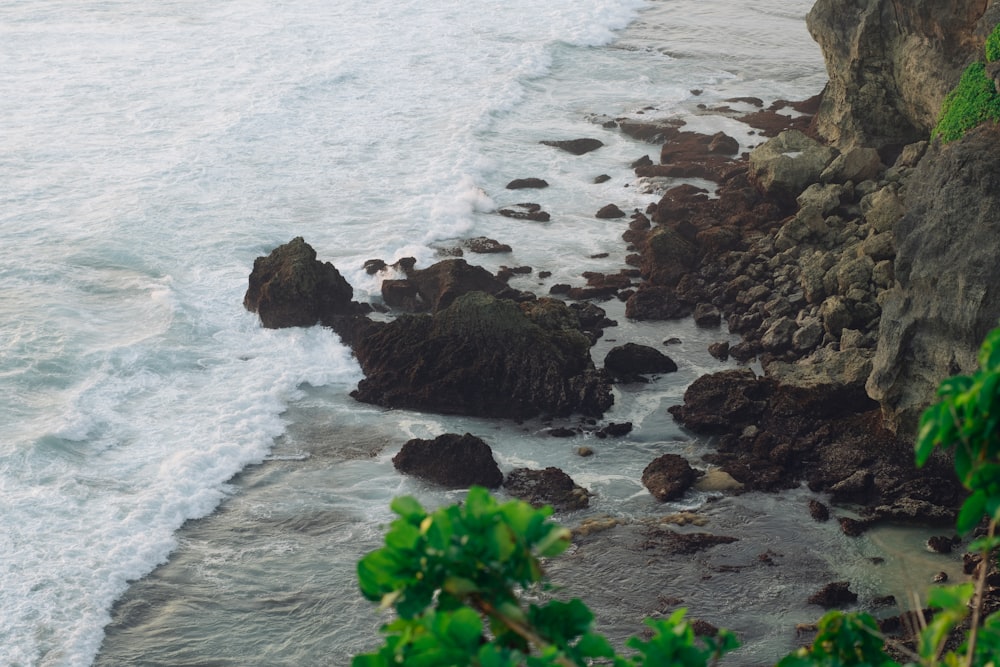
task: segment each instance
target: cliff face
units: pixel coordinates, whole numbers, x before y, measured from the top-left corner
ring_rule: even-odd
[[[999,3],[983,0],[818,0],[807,17],[808,29],[823,51],[829,77],[829,82],[816,120],[818,132],[840,150],[862,145],[888,150],[925,138],[934,125],[944,96],[953,88],[964,67],[981,56],[985,35],[997,23]]]
[[[932,401],[939,381],[953,374],[970,374],[977,368],[976,351],[988,331],[997,326],[1000,315],[1000,262],[996,261],[1000,230],[1000,129],[994,124],[985,124],[949,145],[934,144],[906,183],[906,213],[894,227],[898,247],[895,265],[896,285],[884,294],[877,350],[867,388],[869,395],[879,401],[888,424],[901,434],[915,435],[920,412]]]

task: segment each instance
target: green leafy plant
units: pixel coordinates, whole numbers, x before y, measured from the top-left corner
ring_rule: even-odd
[[[987,121],[1000,122],[1000,95],[997,94],[993,80],[987,76],[984,62],[975,62],[968,66],[964,72],[958,85],[945,97],[937,124],[932,133],[932,137],[940,138],[942,142],[949,142],[960,138],[969,130]]]
[[[365,556],[357,566],[362,595],[395,611],[396,617],[381,628],[386,642],[374,652],[353,657],[352,667],[437,667],[473,665],[483,667],[610,664],[619,667],[707,667],[738,646],[734,635],[723,630],[714,638],[697,638],[682,609],[665,619],[647,620],[653,634],[647,641],[633,636],[625,643],[635,654],[620,656],[605,637],[592,630],[593,612],[579,599],[525,605],[520,592],[533,588],[548,588],[542,560],[562,553],[569,546],[570,532],[550,521],[551,508],[536,509],[520,501],[500,503],[481,488],[473,487],[463,503],[428,512],[412,497],[397,498],[391,505],[398,518],[391,523],[383,547]],[[1000,517],[1000,327],[987,336],[979,352],[979,370],[972,375],[951,377],[940,384],[937,402],[923,413],[916,449],[917,465],[924,465],[937,448],[952,452],[957,476],[970,493],[959,514],[957,529],[966,534],[986,520],[989,529],[970,546],[984,555],[977,582],[932,589],[927,603],[936,613],[922,628],[911,664],[926,667],[1000,667],[1000,611],[981,620],[987,567],[998,545],[995,528]],[[833,611],[819,620],[815,641],[780,660],[777,667],[901,667],[886,653],[884,641],[872,616]],[[944,652],[948,640],[966,620],[970,630],[957,650]]]
[[[493,667],[521,665],[585,665],[598,658],[620,667],[668,664],[689,667],[703,667],[737,645],[734,636],[722,631],[716,638],[697,640],[682,611],[664,620],[648,621],[655,634],[646,642],[633,637],[628,644],[638,652],[632,659],[619,656],[605,637],[592,631],[593,614],[580,599],[524,605],[517,591],[547,586],[541,559],[559,554],[569,545],[570,531],[550,521],[551,508],[536,509],[520,500],[499,504],[484,488],[472,487],[463,503],[428,512],[409,496],[394,500],[391,507],[398,516],[385,536],[385,546],[365,556],[357,566],[363,596],[395,611],[398,617],[381,628],[387,641],[377,652],[354,657],[352,667],[474,665]]]
[[[985,46],[985,57],[987,62],[992,62],[1000,60],[1000,25],[997,25],[986,39]]]

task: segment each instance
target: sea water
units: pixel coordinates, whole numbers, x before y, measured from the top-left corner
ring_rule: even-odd
[[[825,80],[821,57],[804,29],[805,1],[637,0],[410,0],[272,1],[0,0],[0,556],[0,665],[343,665],[374,644],[381,617],[357,594],[353,563],[378,543],[391,497],[410,492],[432,507],[462,497],[395,474],[390,458],[408,438],[470,431],[489,441],[502,468],[558,465],[595,493],[590,515],[640,518],[703,505],[704,493],[663,508],[637,482],[645,463],[666,450],[698,457],[706,445],[687,436],[665,413],[697,375],[728,366],[707,356],[706,346],[728,334],[681,323],[629,325],[618,303],[605,304],[620,323],[593,351],[598,362],[615,342],[682,340],[669,350],[681,369],[646,386],[619,386],[609,420],[634,422],[634,433],[618,442],[546,438],[543,423],[512,424],[398,411],[357,404],[348,395],[362,375],[350,352],[325,328],[266,330],[241,305],[253,259],[300,235],[354,284],[356,300],[377,301],[382,278],[362,271],[365,259],[413,257],[424,267],[469,236],[488,236],[513,246],[510,255],[466,257],[495,271],[500,265],[533,267],[513,285],[543,294],[556,282],[580,283],[583,270],[615,272],[624,266],[623,222],[596,220],[593,213],[607,202],[632,211],[657,199],[637,186],[627,164],[659,151],[594,122],[602,117],[679,117],[696,130],[726,129],[748,149],[760,139],[735,121],[702,115],[698,107],[738,96],[801,99],[818,93]],[[835,531],[817,532],[803,557],[825,570],[849,567],[867,543],[842,544]],[[631,633],[651,610],[636,590],[634,611],[617,612],[614,590],[652,586],[623,572],[609,578],[598,607]],[[549,224],[514,221],[495,213],[528,197],[552,214]],[[539,141],[598,137],[606,146],[589,156],[570,156]],[[742,504],[722,513],[720,529],[736,530],[741,521],[781,514]],[[529,194],[504,190],[509,179],[544,177],[552,186]],[[749,661],[789,643],[765,639],[747,653]],[[779,541],[797,534],[782,520],[761,533]],[[689,593],[691,606],[720,597],[712,588]],[[779,617],[785,603],[748,591]],[[597,450],[588,460],[572,454],[583,443]]]

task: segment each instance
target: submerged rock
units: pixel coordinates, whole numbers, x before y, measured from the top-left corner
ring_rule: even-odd
[[[692,468],[685,458],[676,454],[665,454],[653,460],[644,470],[641,479],[643,484],[657,500],[664,502],[681,498],[697,479],[701,473]]]
[[[605,370],[617,379],[624,382],[645,381],[644,374],[659,373],[670,373],[678,370],[678,366],[672,359],[655,348],[634,343],[628,343],[612,348],[606,355],[604,361]]]

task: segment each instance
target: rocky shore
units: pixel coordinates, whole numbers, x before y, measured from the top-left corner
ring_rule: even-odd
[[[661,501],[681,497],[709,465],[725,473],[735,488],[775,492],[805,483],[837,506],[860,507],[860,519],[839,517],[844,533],[857,536],[875,521],[906,521],[950,527],[963,494],[947,459],[938,456],[920,470],[911,461],[917,418],[944,377],[973,371],[979,341],[1000,319],[1000,267],[994,255],[1000,232],[1000,130],[989,123],[946,145],[928,140],[942,100],[1000,18],[1000,4],[964,0],[956,7],[868,0],[849,12],[832,0],[818,0],[807,21],[825,56],[831,80],[820,96],[806,102],[731,100],[758,110],[742,114],[727,106],[703,111],[736,118],[767,140],[745,154],[730,135],[689,133],[678,120],[600,119],[603,127],[659,146],[659,161],[637,160],[633,168],[640,187],[664,191],[658,203],[628,214],[612,202],[595,215],[627,218],[628,267],[616,273],[581,275],[579,285],[556,285],[544,296],[514,289],[507,283],[520,267],[495,275],[456,256],[421,269],[411,260],[368,262],[369,273],[384,272],[381,307],[392,317],[372,317],[371,307],[354,302],[351,288],[330,263],[323,263],[301,238],[256,261],[245,303],[267,327],[329,325],[351,346],[365,374],[353,397],[386,407],[509,419],[585,415],[593,432],[622,436],[628,428],[599,422],[612,403],[611,385],[671,371],[672,360],[657,350],[632,344],[617,346],[598,369],[590,348],[612,324],[599,304],[608,298],[624,301],[627,318],[648,321],[693,317],[699,327],[726,327],[742,341],[712,345],[712,355],[740,361],[740,368],[698,378],[670,412],[688,431],[713,438],[716,450],[699,462],[672,455],[651,461],[642,482]],[[454,434],[443,443],[408,442],[396,467],[448,486],[465,486],[474,467],[494,489],[502,483],[512,494],[569,509],[586,505],[587,493],[559,471],[515,471],[503,482],[481,439]],[[526,203],[499,214],[543,223],[549,214]],[[474,252],[504,252],[506,247],[490,239],[466,239],[461,246]],[[547,141],[575,154],[599,148],[599,140]],[[823,607],[842,604],[850,592],[832,581]],[[512,181],[510,189],[545,188],[543,178]],[[817,503],[809,508],[815,520],[829,519],[831,509]],[[692,178],[715,182],[715,191],[677,181]],[[660,528],[659,542],[675,540]]]

